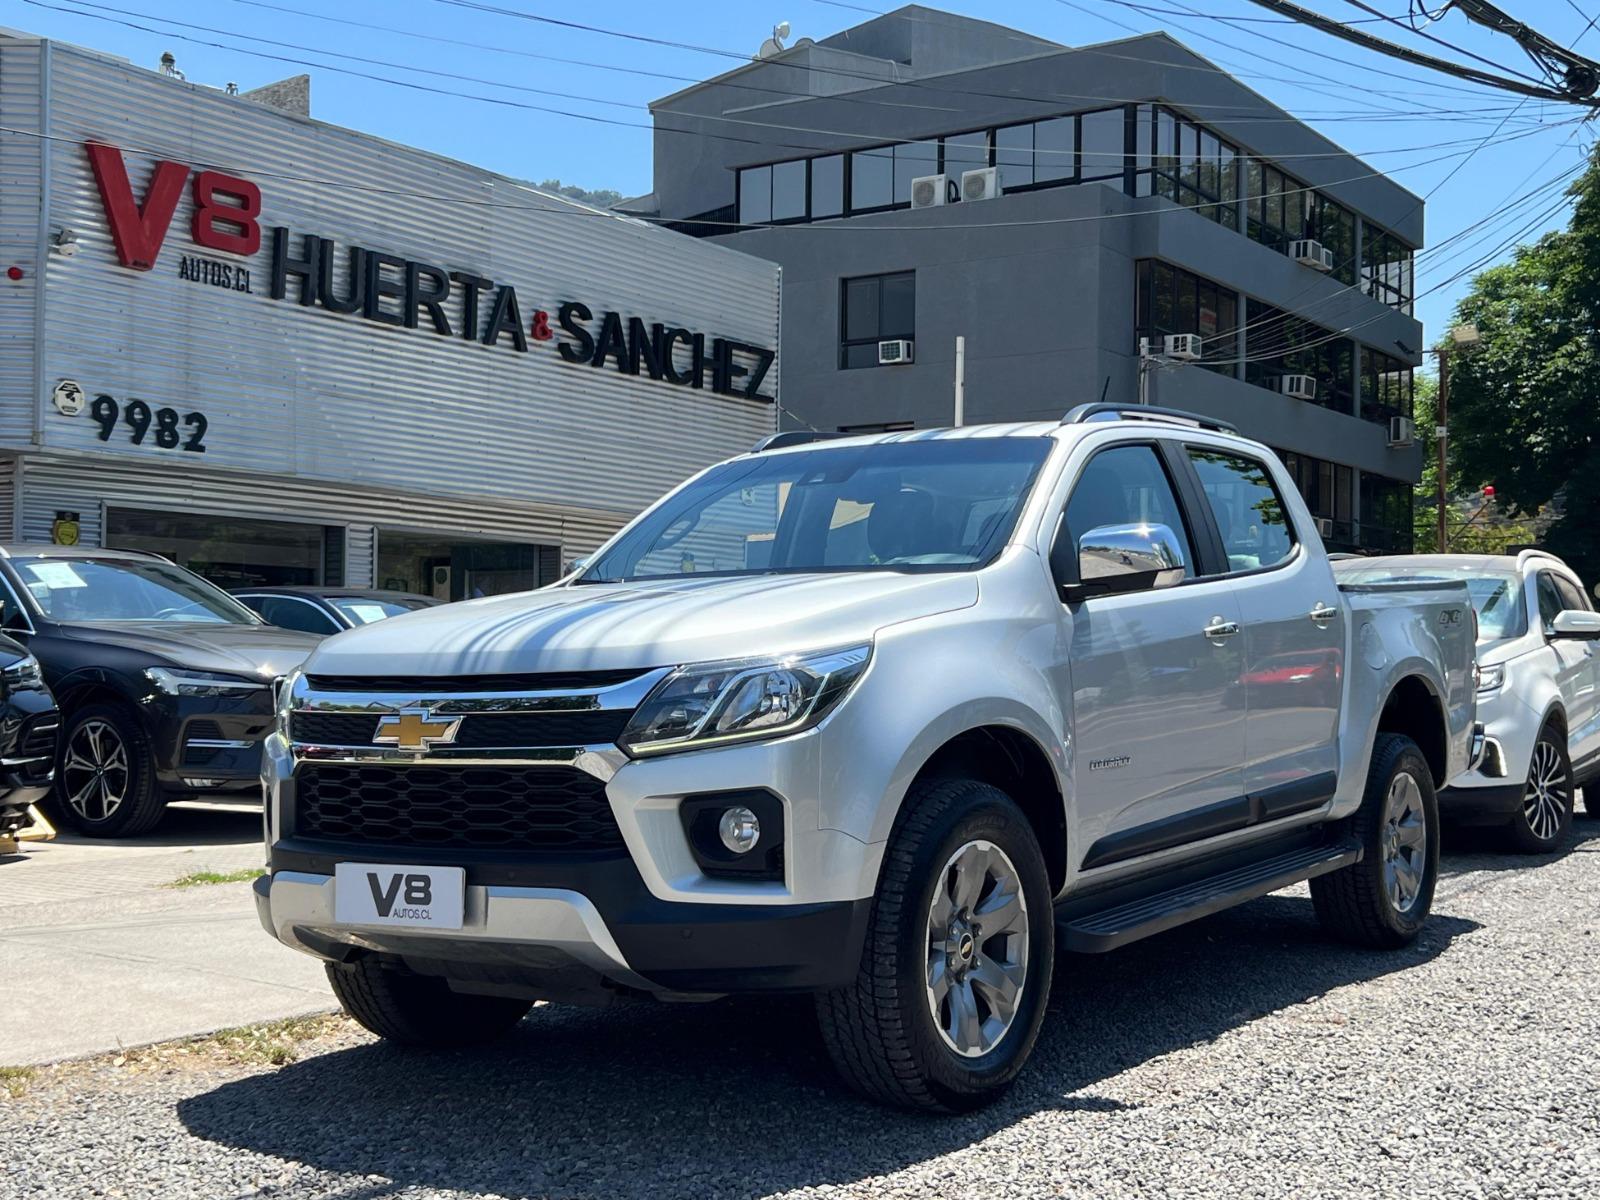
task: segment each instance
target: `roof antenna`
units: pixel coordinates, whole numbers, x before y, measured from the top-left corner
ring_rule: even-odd
[[[789,21],[782,21],[773,27],[772,36],[763,42],[754,57],[758,60],[766,59],[780,53],[785,49],[783,39],[787,38],[792,30]]]

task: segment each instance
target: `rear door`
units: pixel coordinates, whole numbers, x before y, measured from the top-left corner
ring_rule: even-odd
[[[1600,658],[1596,657],[1595,642],[1584,640],[1550,638],[1555,614],[1565,610],[1589,611],[1590,606],[1581,589],[1564,577],[1550,571],[1540,571],[1537,588],[1541,624],[1559,662],[1558,681],[1567,713],[1569,732],[1569,753],[1574,762],[1581,762],[1600,750]]]
[[[1257,820],[1268,820],[1318,806],[1333,795],[1337,757],[1337,730],[1343,686],[1344,617],[1332,571],[1320,547],[1303,544],[1285,497],[1285,482],[1264,455],[1202,445],[1188,445],[1185,450],[1212,517],[1240,608],[1247,720],[1243,785],[1258,806]]]
[[[1178,586],[1090,598],[1062,608],[1070,657],[1074,796],[1080,822],[1084,869],[1109,866],[1141,855],[1195,842],[1236,826],[1241,796],[1246,713],[1239,683],[1243,661],[1237,605],[1230,582],[1193,579]],[[1170,457],[1153,441],[1100,448],[1088,461],[1069,492],[1061,533],[1077,547],[1086,533],[1105,526],[1163,524],[1173,530],[1190,577],[1203,573],[1194,535],[1194,513],[1180,505]]]

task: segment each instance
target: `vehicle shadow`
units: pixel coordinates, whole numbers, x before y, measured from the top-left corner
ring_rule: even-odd
[[[838,1090],[803,999],[725,1001],[700,1007],[634,1003],[600,1011],[540,1007],[506,1041],[479,1052],[405,1052],[378,1043],[330,1053],[218,1087],[179,1103],[179,1118],[199,1138],[332,1172],[389,1176],[399,1188],[452,1188],[522,1197],[760,1196],[796,1188],[853,1182],[959,1149],[1040,1111],[1072,1110],[1115,1114],[1129,1105],[1096,1089],[1131,1068],[1338,988],[1420,965],[1479,927],[1471,921],[1437,914],[1416,946],[1394,953],[1360,951],[1331,942],[1319,931],[1305,896],[1277,894],[1103,957],[1068,956],[1059,963],[1048,1017],[1034,1057],[1011,1094],[978,1114],[937,1120],[878,1108]]]
[[[1570,836],[1552,853],[1528,855],[1507,850],[1507,835],[1503,829],[1478,826],[1445,827],[1442,845],[1441,879],[1470,873],[1530,870],[1561,859],[1573,853],[1600,853],[1600,821],[1580,811],[1577,815]]]
[[[88,837],[76,832],[53,811],[49,814],[58,831],[53,844],[116,849],[129,847],[143,849],[184,849],[258,842],[261,836],[262,818],[259,805],[226,804],[218,805],[192,801],[180,801],[169,804],[157,828],[149,833],[126,839]]]

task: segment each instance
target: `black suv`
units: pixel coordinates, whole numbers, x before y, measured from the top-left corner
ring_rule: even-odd
[[[44,798],[50,790],[56,755],[59,719],[55,703],[43,680],[39,664],[19,642],[0,635],[0,841],[29,824],[28,807]]]
[[[149,831],[158,821],[173,795],[235,793],[258,798],[261,743],[274,721],[273,683],[297,667],[319,638],[267,625],[223,591],[159,556],[126,551],[19,545],[0,548],[0,626],[36,657],[64,715],[56,783],[59,816],[90,836],[119,837]]]

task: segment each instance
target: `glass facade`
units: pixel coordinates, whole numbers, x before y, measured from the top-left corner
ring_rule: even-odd
[[[1363,349],[1361,389],[1361,414],[1364,419],[1386,423],[1392,417],[1413,415],[1413,369],[1402,361],[1369,349]]]
[[[1236,147],[1170,109],[1150,104],[1135,107],[1134,170],[1134,195],[1159,194],[1229,228],[1238,228],[1239,154]]]
[[[1166,334],[1195,333],[1205,338],[1201,365],[1228,375],[1235,373],[1238,358],[1236,332],[1238,321],[1238,294],[1211,281],[1158,260],[1140,260],[1136,265],[1136,339],[1148,337],[1157,348]]]
[[[1382,553],[1410,553],[1413,545],[1413,487],[1405,482],[1363,472],[1360,484],[1360,546],[1363,550]]]
[[[1363,222],[1362,283],[1365,293],[1409,315],[1412,311],[1414,292],[1414,251],[1393,235],[1368,222]]]
[[[1293,478],[1307,506],[1314,516],[1330,523],[1323,537],[1329,548],[1352,550],[1357,546],[1355,523],[1354,471],[1351,467],[1293,452],[1277,451],[1279,456]]]
[[[878,342],[885,340],[915,338],[915,272],[902,273],[851,278],[841,281],[841,338],[839,366],[844,369],[879,367]]]
[[[1251,299],[1247,303],[1246,380],[1278,392],[1282,377],[1295,374],[1309,375],[1316,380],[1315,404],[1344,414],[1354,413],[1354,348],[1352,342],[1308,321]]]
[[[153,551],[224,588],[252,585],[307,585],[325,582],[325,526],[313,524],[119,508],[107,509],[103,545],[113,549]],[[334,533],[342,535],[342,527],[336,527]]]

